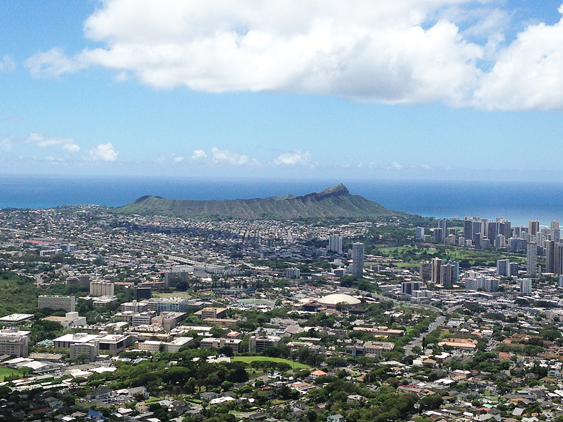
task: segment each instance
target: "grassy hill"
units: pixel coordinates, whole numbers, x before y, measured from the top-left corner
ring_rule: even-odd
[[[317,217],[371,218],[396,215],[407,215],[401,212],[392,211],[377,203],[358,195],[352,195],[344,185],[341,184],[321,191],[300,196],[286,195],[282,197],[273,197],[262,199],[217,200],[195,200],[167,199],[156,196],[144,196],[129,204],[115,209],[117,213],[147,215],[163,215],[187,218],[200,218],[205,219],[216,218],[259,219],[287,219]]]
[[[13,313],[34,313],[37,309],[37,299],[40,293],[39,289],[37,288],[32,279],[20,277],[12,272],[6,271],[0,273],[0,291],[2,296],[0,300],[0,316],[4,316]]]

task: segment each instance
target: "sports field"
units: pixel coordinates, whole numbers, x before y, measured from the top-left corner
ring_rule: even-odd
[[[10,375],[14,375],[21,376],[22,374],[16,370],[8,368],[2,367],[0,367],[0,382],[3,382],[5,377]]]

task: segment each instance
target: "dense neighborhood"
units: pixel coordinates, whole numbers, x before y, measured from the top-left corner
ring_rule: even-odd
[[[437,220],[415,216],[392,216],[371,220],[344,219],[260,220],[193,220],[174,217],[119,215],[99,206],[75,206],[41,210],[0,210],[0,418],[9,421],[114,421],[141,422],[250,420],[255,421],[484,421],[529,422],[563,420],[563,357],[561,278],[549,252],[559,235],[558,228],[514,227],[502,244],[492,245],[481,232],[474,242],[459,241],[468,225],[475,227],[476,218]],[[510,250],[512,237],[534,245],[532,273],[529,248]]]

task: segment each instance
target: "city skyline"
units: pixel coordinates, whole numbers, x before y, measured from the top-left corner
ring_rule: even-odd
[[[276,5],[247,2],[210,4],[198,1],[138,1],[40,2],[7,0],[0,5],[0,84],[3,93],[0,111],[0,160],[4,174],[157,175],[192,177],[394,179],[503,180],[563,181],[563,171],[559,169],[563,83],[561,1],[546,1],[538,5],[520,1],[457,1],[451,0],[399,1],[392,4],[358,1],[345,8],[337,2],[292,2]],[[531,145],[543,164],[529,159]]]

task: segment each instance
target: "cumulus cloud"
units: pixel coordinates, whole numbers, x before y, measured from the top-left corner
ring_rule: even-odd
[[[475,101],[481,107],[489,109],[563,109],[563,42],[563,18],[554,25],[537,24],[529,26],[518,35],[517,39],[506,48],[500,51],[498,58],[492,70],[483,77],[482,83],[476,92]],[[558,10],[563,14],[563,5]]]
[[[511,44],[505,45],[503,33],[511,19],[507,12],[491,6],[491,2],[468,0],[398,0],[390,1],[352,0],[348,2],[337,0],[284,0],[277,2],[245,0],[169,0],[164,4],[157,0],[106,0],[84,23],[85,36],[103,47],[85,49],[68,57],[59,47],[36,54],[24,62],[33,75],[51,77],[93,66],[115,69],[119,81],[132,77],[154,88],[171,89],[181,86],[208,92],[247,91],[277,91],[338,96],[360,101],[373,101],[390,104],[416,104],[439,101],[454,106],[469,106],[506,109],[563,108],[563,78],[559,77],[563,66],[562,24],[549,25],[539,24],[526,27]],[[484,59],[489,65],[480,66]]]
[[[15,69],[16,65],[15,63],[10,56],[4,55],[1,61],[0,62],[0,72],[13,72]]]
[[[0,141],[0,146],[2,149],[7,151],[12,149],[16,145],[33,145],[42,148],[53,146],[60,146],[65,150],[71,152],[76,152],[80,151],[80,147],[76,144],[72,138],[49,137],[36,133],[30,133],[30,135],[25,139],[13,137],[8,137]]]
[[[215,164],[227,164],[239,166],[244,165],[251,165],[258,164],[257,160],[251,159],[248,155],[240,154],[236,152],[225,149],[220,149],[214,146],[211,151],[212,155],[212,162]]]
[[[96,147],[90,149],[90,156],[92,160],[97,161],[104,161],[109,162],[116,161],[119,152],[115,151],[113,146],[110,142],[106,144],[101,144]]]
[[[274,160],[273,164],[276,166],[296,166],[315,167],[315,163],[311,162],[311,156],[310,152],[303,152],[300,150],[295,150],[297,151],[288,152],[280,155]]]
[[[204,150],[194,150],[194,155],[193,153],[192,159],[195,160],[200,161],[208,157]]]

